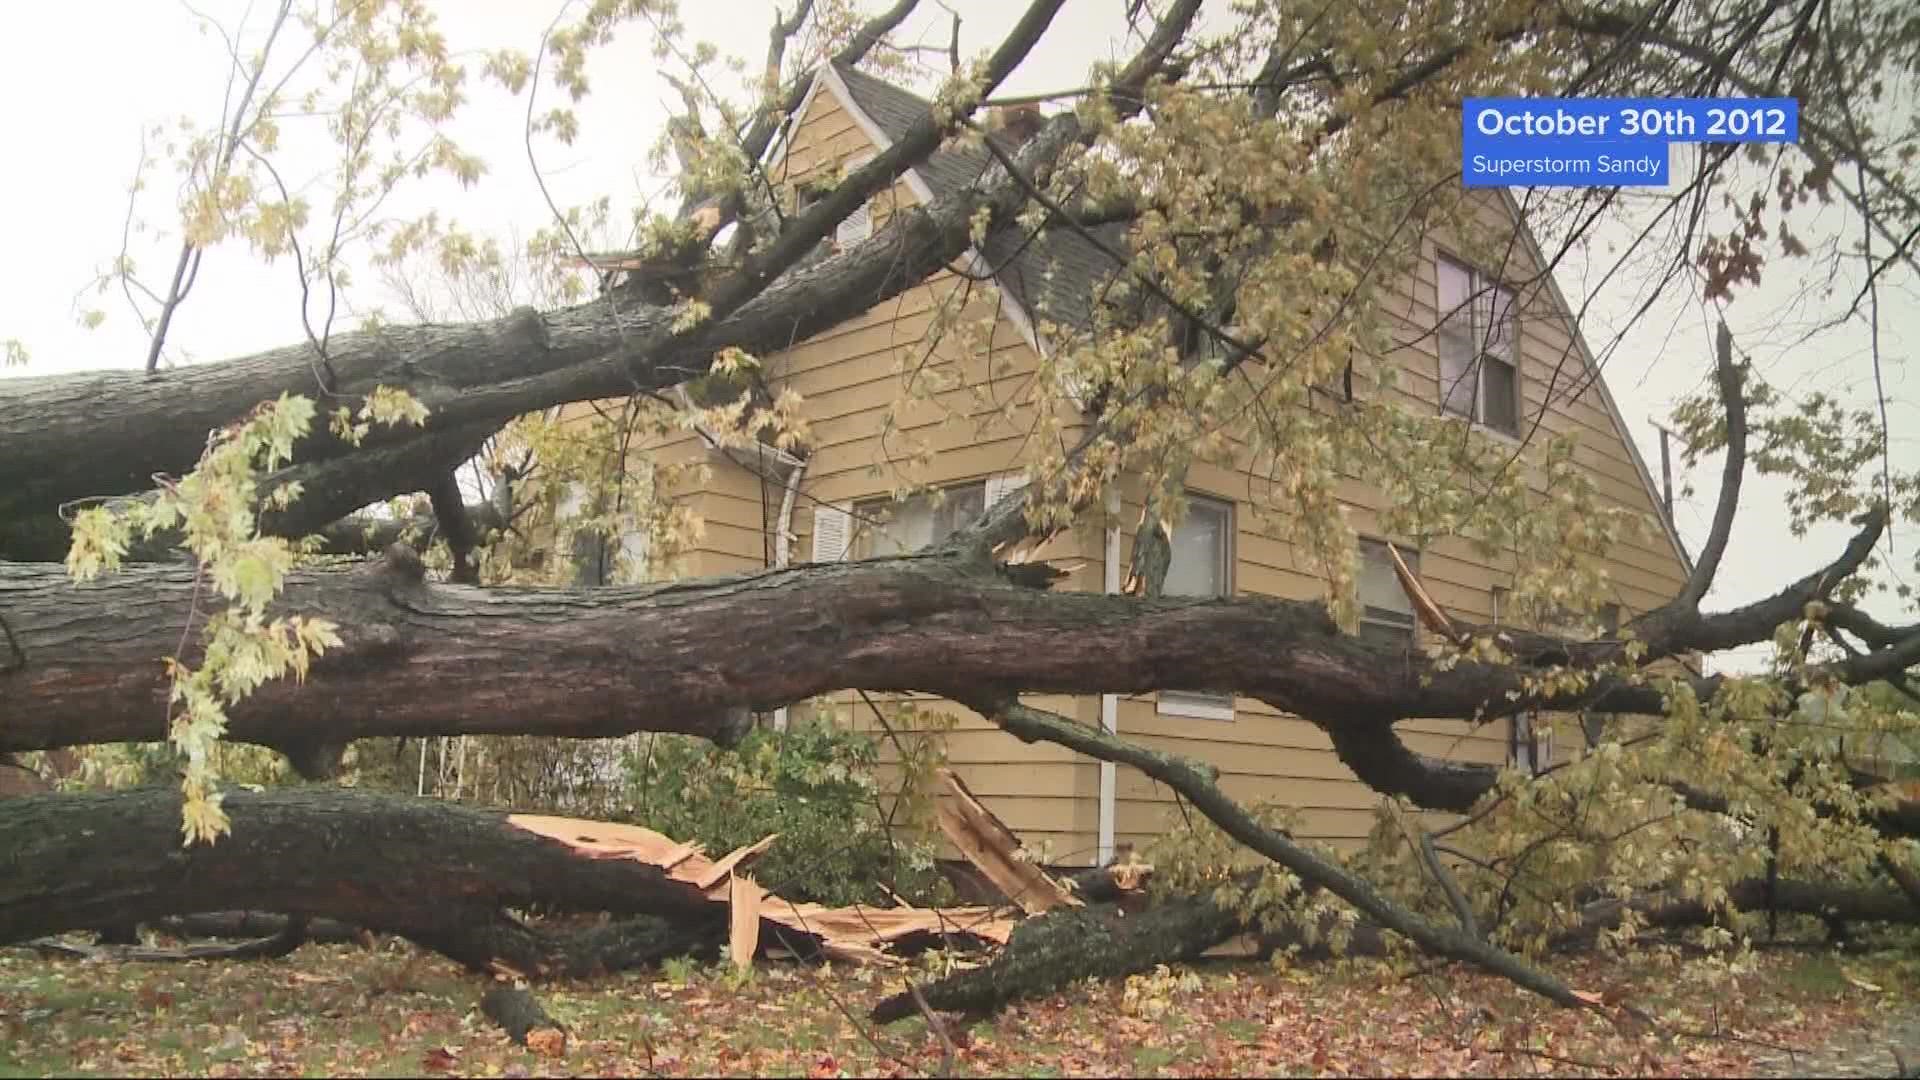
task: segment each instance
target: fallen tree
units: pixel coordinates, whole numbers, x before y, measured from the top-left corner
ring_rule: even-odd
[[[199,602],[219,559],[132,568],[76,589],[59,566],[72,510],[176,490],[208,440],[264,401],[301,391],[358,403],[384,388],[407,391],[432,419],[351,439],[323,426],[289,444],[290,465],[265,483],[300,482],[300,498],[240,512],[244,534],[302,535],[386,495],[427,490],[460,574],[476,534],[451,472],[514,415],[605,395],[651,395],[705,375],[728,350],[775,351],[917,286],[990,238],[1078,237],[1111,262],[1115,281],[1150,301],[1104,343],[1067,342],[1047,384],[1071,385],[1083,437],[1041,481],[944,545],[909,556],[600,591],[441,586],[405,551],[351,572],[295,573],[253,617],[294,613],[335,623],[341,641],[294,681],[234,694],[223,734],[281,750],[307,775],[327,775],[350,740],[373,735],[533,734],[584,738],[662,730],[729,741],[759,712],[841,688],[927,692],[969,704],[1009,732],[1146,771],[1260,854],[1438,954],[1486,965],[1567,1006],[1583,998],[1485,938],[1468,892],[1447,888],[1457,928],[1420,917],[1389,882],[1367,882],[1251,815],[1221,791],[1209,769],[1021,705],[1020,694],[1233,690],[1315,723],[1359,780],[1428,809],[1480,813],[1504,799],[1496,766],[1435,761],[1411,750],[1395,726],[1436,717],[1484,721],[1536,709],[1592,710],[1637,719],[1654,733],[1679,703],[1718,709],[1743,764],[1811,757],[1760,777],[1763,798],[1809,813],[1778,812],[1718,776],[1657,776],[1687,812],[1720,817],[1778,851],[1780,822],[1833,821],[1865,827],[1880,859],[1907,859],[1920,810],[1871,766],[1811,743],[1772,754],[1801,697],[1886,679],[1901,687],[1920,655],[1920,625],[1884,625],[1854,605],[1904,487],[1858,479],[1876,444],[1866,425],[1801,446],[1786,423],[1764,432],[1765,467],[1797,472],[1821,521],[1857,517],[1860,532],[1841,554],[1763,600],[1716,613],[1702,608],[1728,546],[1747,455],[1749,390],[1724,332],[1712,367],[1718,394],[1692,413],[1690,451],[1726,450],[1725,476],[1707,541],[1679,594],[1604,641],[1466,625],[1422,608],[1449,653],[1439,658],[1344,631],[1325,602],[1161,598],[1168,549],[1136,544],[1138,596],[1048,592],[1056,570],[1019,561],[1122,476],[1166,480],[1157,448],[1205,444],[1228,412],[1182,427],[1193,368],[1138,362],[1207,339],[1234,359],[1259,358],[1279,388],[1249,411],[1312,417],[1345,350],[1344,460],[1326,450],[1338,428],[1261,430],[1309,474],[1289,489],[1304,517],[1338,520],[1337,489],[1374,436],[1422,450],[1413,463],[1452,459],[1354,397],[1352,356],[1377,343],[1343,322],[1375,307],[1330,275],[1389,283],[1394,253],[1367,238],[1450,221],[1409,188],[1407,208],[1335,181],[1448,159],[1455,146],[1420,143],[1393,160],[1361,157],[1397,131],[1431,135],[1465,88],[1506,86],[1526,72],[1476,67],[1490,51],[1519,66],[1543,56],[1570,85],[1642,88],[1731,79],[1744,92],[1769,91],[1796,60],[1800,77],[1898,67],[1904,59],[1854,43],[1859,64],[1806,63],[1806,14],[1777,5],[1694,24],[1547,13],[1459,28],[1384,17],[1406,49],[1287,34],[1275,15],[1249,14],[1269,54],[1252,82],[1224,82],[1223,110],[1163,141],[1182,161],[1152,160],[1108,121],[1173,119],[1204,104],[1166,86],[1234,49],[1190,40],[1198,3],[1171,3],[1130,62],[1086,92],[1088,111],[1054,116],[956,191],[900,213],[870,239],[822,250],[839,223],[959,134],[1062,8],[1041,0],[981,67],[874,158],[788,214],[768,188],[704,193],[601,301],[462,324],[368,329],[180,371],[39,376],[0,381],[0,556],[43,561],[0,564],[0,753],[167,736],[181,650],[216,613]],[[245,905],[401,934],[469,964],[537,975],[619,968],[685,945],[685,926],[720,937],[713,882],[683,881],[654,863],[584,856],[582,846],[495,815],[347,793],[281,792],[231,797],[237,832],[211,847],[173,848],[178,802],[158,793],[40,796],[0,806],[0,839],[27,872],[0,886],[0,939]],[[1006,960],[1021,987],[1186,951],[1222,927],[1218,915],[1189,905],[1154,914],[1140,948],[1097,921],[1080,938],[1040,928]],[[1566,486],[1535,500],[1525,480],[1500,483],[1510,459],[1461,479],[1460,505],[1421,527],[1545,554],[1597,545],[1577,514],[1520,541],[1509,522],[1553,511]],[[1860,166],[1846,198],[1886,235],[1877,206],[1915,215],[1913,194],[1870,168],[1878,152],[1812,103],[1805,127],[1819,167],[1780,197],[1826,192],[1837,160]],[[1256,236],[1190,261],[1215,277],[1199,288],[1092,235],[1104,223],[1185,236]],[[1691,654],[1781,640],[1800,641],[1780,675],[1750,680],[1657,668]],[[1247,192],[1218,140],[1245,130],[1313,188]],[[1105,153],[1166,180],[1113,205],[1074,202]],[[508,913],[529,905],[618,916],[610,926],[568,930],[529,926]],[[1753,251],[1708,247],[1717,290],[1743,279]],[[1236,318],[1302,324],[1295,336],[1241,340]],[[775,901],[724,934],[739,942],[780,914]],[[1802,780],[1831,766],[1848,781],[1816,789]],[[1352,555],[1334,536],[1319,555]]]
[[[697,928],[714,922],[713,907],[701,890],[641,861],[585,859],[564,844],[509,824],[506,816],[443,803],[340,789],[316,788],[229,795],[230,803],[249,823],[220,844],[179,847],[179,793],[161,790],[31,796],[9,801],[0,815],[0,848],[10,852],[9,873],[0,887],[0,940],[16,942],[55,933],[227,909],[238,905],[302,917],[331,919],[407,938],[479,970],[501,964],[528,973],[616,970],[697,945]],[[612,914],[633,920],[580,931],[547,931],[526,925],[508,912],[535,908]],[[665,919],[683,927],[668,938]]]
[[[281,913],[276,933],[259,941],[167,951],[166,959],[242,959],[283,954],[300,945],[314,919],[396,935],[476,969],[523,978],[583,977],[650,965],[673,955],[713,955],[728,937],[729,910],[737,905],[736,874],[776,838],[713,859],[690,845],[632,825],[482,811],[441,801],[320,786],[228,796],[247,824],[216,845],[177,846],[181,796],[166,790],[25,797],[8,803],[0,819],[0,850],[9,851],[10,876],[0,888],[0,942],[21,942],[69,931],[147,922],[191,933],[253,930],[244,920],[205,918],[224,901]],[[765,896],[750,908],[750,921],[774,925],[787,946],[838,959],[881,961],[896,943],[919,940],[974,944],[1004,942],[1012,925],[984,908],[843,910]],[[160,960],[125,948],[61,945],[66,953]],[[557,918],[530,922],[524,911]]]

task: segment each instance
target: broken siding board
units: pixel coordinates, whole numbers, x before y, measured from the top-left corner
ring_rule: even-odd
[[[1026,915],[1035,916],[1059,906],[1083,906],[1061,884],[1032,862],[1020,859],[1020,842],[1016,835],[983,804],[951,769],[941,769],[936,773],[946,789],[936,803],[939,826],[953,846]]]

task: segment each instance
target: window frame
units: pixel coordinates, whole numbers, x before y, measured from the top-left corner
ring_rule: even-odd
[[[983,509],[989,505],[986,501],[990,478],[977,478],[928,487],[905,500],[898,500],[886,495],[854,501],[850,509],[855,524],[845,557],[848,561],[878,557],[890,557],[908,554],[917,549],[905,549],[882,556],[873,549],[886,520],[885,515],[892,514],[920,500],[930,500],[936,490],[944,500],[951,500],[957,492],[974,489],[980,493]],[[933,536],[929,543],[937,543],[953,534],[949,533]],[[948,504],[944,501],[940,507],[928,506],[929,511],[936,513]]]
[[[1482,271],[1475,265],[1442,248],[1435,255],[1435,344],[1437,407],[1441,416],[1466,420],[1477,430],[1509,440],[1518,440],[1524,416],[1524,400],[1519,290],[1498,276]],[[1448,407],[1452,395],[1447,384],[1446,344],[1451,338],[1445,329],[1450,320],[1466,317],[1473,352],[1466,363],[1474,382],[1471,416]],[[1476,309],[1475,300],[1483,291],[1492,289],[1505,290],[1512,298],[1508,318],[1512,328],[1509,358],[1494,356],[1485,348],[1486,334],[1473,325]],[[1511,404],[1514,426],[1511,430],[1489,423],[1486,418],[1488,394],[1486,362],[1489,358],[1511,370]],[[1466,300],[1462,309],[1441,310],[1441,276],[1449,266],[1466,275]]]
[[[1195,691],[1161,690],[1155,694],[1156,715],[1229,721],[1236,719],[1236,697],[1232,694]],[[1229,597],[1234,596],[1237,522],[1236,506],[1233,501],[1201,492],[1189,491],[1186,496],[1189,520],[1194,506],[1210,506],[1221,511],[1220,571],[1218,596]]]
[[[1418,650],[1421,644],[1419,616],[1411,597],[1407,597],[1407,621],[1404,626],[1396,620],[1390,620],[1368,615],[1370,608],[1363,597],[1357,597],[1358,625],[1363,635],[1367,625],[1407,631],[1406,647],[1410,650]],[[1376,548],[1385,556],[1389,572],[1392,568],[1392,561],[1386,547],[1391,541],[1386,537],[1362,536],[1358,538],[1362,573],[1365,569],[1366,554],[1370,547]],[[1418,575],[1420,550],[1405,544],[1401,557],[1408,563],[1408,569]],[[1395,542],[1394,547],[1404,546]]]
[[[868,199],[836,224],[833,236],[833,246],[836,251],[843,251],[872,237],[874,229],[873,214],[873,199]],[[877,157],[876,153],[868,152],[848,157],[840,173],[840,182],[844,184],[846,176],[864,167]]]
[[[1550,718],[1538,710],[1527,710],[1510,716],[1508,755],[1509,764],[1526,769],[1531,776],[1539,776],[1552,767],[1555,749],[1555,728]]]

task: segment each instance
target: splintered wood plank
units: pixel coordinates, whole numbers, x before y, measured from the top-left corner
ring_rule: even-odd
[[[1019,842],[1014,833],[974,796],[956,774],[945,768],[937,771],[947,788],[947,798],[938,799],[936,810],[940,829],[961,853],[1027,915],[1037,915],[1060,906],[1082,906],[1064,885],[1032,862],[1019,858]]]
[[[585,859],[630,859],[659,867],[675,880],[693,887],[713,902],[729,905],[730,949],[736,965],[749,966],[757,952],[764,921],[809,939],[830,959],[862,963],[890,963],[887,948],[915,936],[966,937],[997,946],[1006,944],[1016,923],[990,907],[937,908],[831,908],[816,904],[796,904],[769,893],[740,871],[777,839],[777,833],[714,860],[700,853],[698,845],[683,843],[641,826],[541,815],[509,815],[508,824],[553,840]]]
[[[679,841],[641,826],[544,815],[508,815],[509,825],[559,841],[584,857],[596,859],[630,859],[655,865],[674,879],[691,885],[716,900],[725,900],[725,882],[729,874],[767,850],[779,834],[769,835],[756,843],[736,850],[716,861],[705,856],[699,844]]]
[[[735,850],[713,864],[692,881],[696,888],[709,891],[737,867],[765,852],[779,836],[776,832],[755,843]]]
[[[729,951],[734,966],[741,970],[750,969],[758,949],[761,924],[761,902],[767,893],[750,877],[734,874],[729,877],[730,932],[729,939]]]
[[[797,904],[770,895],[761,906],[761,917],[780,926],[819,939],[822,944],[868,960],[882,960],[884,947],[910,937],[921,935],[969,937],[996,945],[1005,945],[1018,921],[1001,915],[995,909],[981,906],[934,909],[890,909],[861,906],[832,908],[810,903]]]

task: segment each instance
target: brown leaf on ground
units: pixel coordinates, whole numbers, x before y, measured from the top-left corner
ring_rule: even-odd
[[[541,1056],[555,1058],[564,1057],[567,1047],[567,1039],[564,1032],[556,1028],[543,1028],[529,1033],[526,1040],[526,1048]]]

